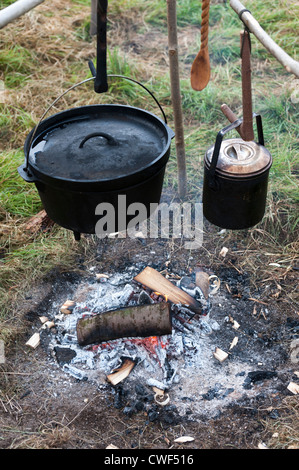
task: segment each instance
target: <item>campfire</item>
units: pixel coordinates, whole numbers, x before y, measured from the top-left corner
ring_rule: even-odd
[[[51,361],[60,367],[64,373],[72,379],[91,382],[102,390],[108,390],[114,397],[114,407],[121,408],[129,415],[143,410],[156,417],[160,410],[176,410],[179,416],[188,413],[215,415],[222,408],[245,397],[251,397],[259,393],[264,381],[277,387],[277,373],[273,368],[274,359],[267,357],[258,340],[246,349],[243,344],[248,345],[248,335],[240,317],[235,318],[236,308],[239,298],[235,297],[235,305],[224,295],[219,278],[212,273],[197,269],[182,276],[169,272],[160,272],[148,266],[140,268],[137,264],[121,272],[112,273],[98,273],[91,267],[90,276],[77,284],[69,297],[62,303],[58,299],[53,302],[46,317],[40,317],[43,325],[27,343],[33,348],[41,343],[46,345]]]
[[[168,389],[176,378],[177,368],[173,363],[177,356],[183,353],[184,346],[182,336],[187,341],[187,335],[193,335],[198,330],[210,329],[207,322],[202,320],[208,316],[208,300],[207,285],[209,274],[204,275],[206,284],[196,284],[196,275],[177,280],[170,280],[154,269],[148,267],[136,276],[121,273],[110,277],[106,275],[95,275],[96,281],[90,285],[79,286],[73,300],[67,299],[62,306],[57,306],[58,314],[54,315],[57,332],[52,341],[53,354],[65,370],[79,378],[88,377],[86,366],[105,374],[105,380],[115,385],[125,379],[134,370],[136,376],[141,370],[147,375],[154,375],[149,383],[154,383],[161,390]],[[193,291],[194,297],[187,292],[188,288]],[[176,285],[185,283],[183,287]]]

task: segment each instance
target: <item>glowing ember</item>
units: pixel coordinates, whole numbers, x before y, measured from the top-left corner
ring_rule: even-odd
[[[168,301],[168,296],[166,294],[158,293],[160,292],[155,292],[153,293],[159,297],[162,296],[160,297],[164,297],[166,302]]]
[[[162,366],[159,356],[160,349],[165,350],[169,344],[169,340],[165,337],[151,336],[144,338],[129,338],[123,339],[118,341],[134,344],[137,346],[143,347],[150,356],[156,359],[160,366]],[[114,347],[114,342],[106,342],[104,343],[98,344],[90,346],[87,350],[91,351],[94,353],[98,352],[102,350],[111,351]]]

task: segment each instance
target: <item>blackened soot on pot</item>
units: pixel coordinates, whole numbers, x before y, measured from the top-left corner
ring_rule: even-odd
[[[108,120],[103,115],[91,121],[87,118],[69,122],[62,126],[58,126],[45,134],[42,141],[37,144],[30,152],[30,159],[43,173],[61,178],[83,180],[103,180],[121,177],[125,173],[131,174],[152,163],[163,150],[166,143],[165,134],[161,130],[159,138],[157,138],[158,128],[137,119],[124,120],[120,117]]]

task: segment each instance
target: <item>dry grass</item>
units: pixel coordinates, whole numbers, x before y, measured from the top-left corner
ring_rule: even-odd
[[[299,414],[299,402],[296,396],[286,397],[277,409],[280,416],[278,420],[268,420],[264,422],[265,430],[265,436],[267,436],[267,447],[273,449],[299,449],[299,422],[298,418]]]

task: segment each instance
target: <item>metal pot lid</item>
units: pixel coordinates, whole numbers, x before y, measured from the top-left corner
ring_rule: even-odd
[[[222,141],[220,149],[216,168],[218,172],[237,176],[247,176],[256,174],[266,170],[272,164],[272,157],[268,150],[263,146],[253,141],[247,142],[240,138],[235,139],[229,139]],[[214,145],[207,150],[205,157],[206,163],[210,165],[214,149]]]
[[[161,159],[170,144],[171,135],[167,131],[171,130],[158,118],[149,112],[127,106],[117,105],[93,105],[80,107],[60,113],[45,120],[31,146],[29,154],[30,165],[38,169],[38,171],[51,177],[74,181],[107,181],[123,178],[137,173],[151,166]]]

